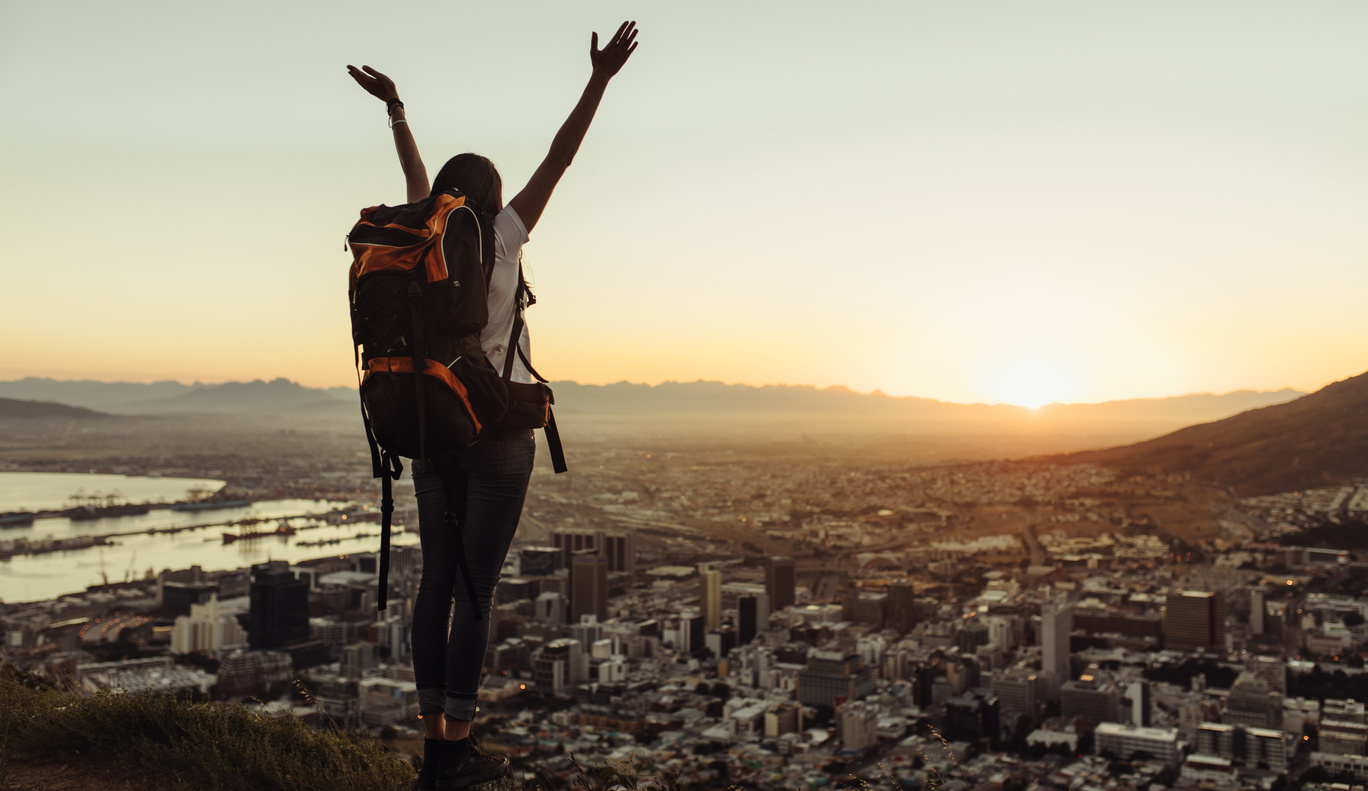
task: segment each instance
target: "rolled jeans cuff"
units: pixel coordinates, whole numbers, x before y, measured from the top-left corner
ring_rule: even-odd
[[[445,700],[445,715],[447,719],[466,721],[473,721],[476,715],[477,707],[477,695],[459,696],[455,693],[447,693]]]
[[[418,688],[419,704],[419,714],[424,715],[444,713],[445,693],[444,687],[438,686],[434,688]]]

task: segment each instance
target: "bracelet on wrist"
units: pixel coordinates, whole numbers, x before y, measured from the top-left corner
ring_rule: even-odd
[[[401,109],[405,106],[402,101],[396,97],[387,100],[387,113],[392,115],[396,107]]]

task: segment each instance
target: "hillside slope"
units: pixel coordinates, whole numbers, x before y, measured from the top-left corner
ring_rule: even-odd
[[[59,418],[96,419],[112,417],[107,414],[83,408],[48,402],[0,398],[0,418],[17,418],[21,419],[40,418]]]
[[[1368,474],[1368,372],[1330,385],[1294,401],[1247,411],[1215,422],[1187,427],[1162,437],[1128,446],[1071,454],[1062,458],[1076,462],[1090,461],[1117,468],[1189,473],[1199,479],[1226,485],[1247,496],[1345,484]]]

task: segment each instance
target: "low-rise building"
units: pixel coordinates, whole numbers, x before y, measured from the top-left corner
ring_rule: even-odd
[[[1138,727],[1109,722],[1104,722],[1098,725],[1094,733],[1096,754],[1109,753],[1123,760],[1134,759],[1139,753],[1168,765],[1174,765],[1178,758],[1178,730],[1170,728]]]

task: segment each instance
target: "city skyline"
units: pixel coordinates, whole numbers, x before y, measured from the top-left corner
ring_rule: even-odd
[[[554,378],[589,383],[687,381],[836,385],[964,403],[1084,402],[1285,387],[1309,391],[1361,371],[1368,356],[1368,319],[1354,301],[1368,284],[1362,223],[1368,191],[1364,98],[1368,98],[1368,8],[1343,2],[1307,7],[1152,4],[1140,10],[1066,2],[1033,7],[869,3],[845,10],[710,4],[642,9],[620,2],[513,9],[419,5],[429,26],[388,31],[353,24],[366,8],[346,5],[325,16],[282,7],[176,8],[152,2],[66,14],[46,5],[8,6],[0,41],[5,190],[0,226],[11,240],[12,296],[0,326],[13,343],[0,376],[225,382],[285,376],[315,387],[351,384],[341,241],[361,206],[402,201],[402,184],[380,106],[347,78],[346,63],[373,65],[396,79],[430,170],[459,150],[487,152],[502,169],[510,196],[526,179],[586,77],[588,33],[637,17],[643,47],[611,87],[580,154],[534,235],[526,258],[542,301],[530,316],[537,367]],[[442,67],[453,38],[478,77]],[[74,199],[96,201],[81,212],[38,210]]]

